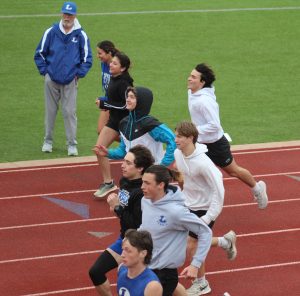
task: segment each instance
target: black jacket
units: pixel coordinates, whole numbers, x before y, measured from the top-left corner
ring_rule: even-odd
[[[114,114],[123,113],[129,114],[126,108],[126,99],[125,94],[128,86],[133,86],[133,80],[127,71],[124,73],[115,77],[111,77],[110,81],[108,86],[107,93],[108,100],[106,101],[100,100],[100,104],[99,107],[100,109],[111,110],[110,114],[114,117]]]
[[[121,207],[121,210],[117,211],[117,214],[120,219],[120,224],[121,228],[120,232],[122,239],[127,229],[137,229],[140,225],[142,221],[141,200],[143,196],[143,193],[141,189],[142,182],[141,178],[133,180],[129,180],[123,177],[120,181],[119,199]]]

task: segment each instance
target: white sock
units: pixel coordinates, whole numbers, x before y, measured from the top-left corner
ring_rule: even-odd
[[[226,249],[230,248],[230,242],[226,239],[223,237],[218,237],[218,246],[224,248],[222,249]]]
[[[205,279],[205,275],[199,278],[196,278],[195,281],[199,283],[203,282],[207,279]]]
[[[258,185],[257,181],[254,187],[252,187],[252,191],[254,195],[256,195],[260,193],[261,192],[261,188],[259,184]]]

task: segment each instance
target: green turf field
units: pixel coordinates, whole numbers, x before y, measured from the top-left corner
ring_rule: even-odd
[[[217,74],[216,92],[221,111],[222,126],[231,136],[234,144],[295,140],[300,139],[300,114],[299,91],[300,65],[299,59],[300,37],[300,2],[296,0],[210,0],[76,0],[79,12],[78,19],[90,38],[94,59],[93,67],[86,77],[80,81],[78,99],[78,145],[80,156],[92,155],[91,149],[96,139],[96,125],[99,112],[94,105],[95,98],[101,94],[99,64],[95,55],[95,47],[99,40],[110,39],[130,56],[133,62],[131,73],[135,80],[135,85],[143,85],[152,89],[155,97],[152,114],[173,128],[179,120],[188,118],[186,87],[186,79],[193,67],[200,62],[205,62],[211,65]],[[62,116],[59,112],[56,124],[54,150],[50,155],[41,152],[44,131],[43,122],[44,113],[43,80],[36,69],[33,59],[35,49],[45,30],[53,23],[60,19],[59,12],[63,1],[51,0],[1,0],[0,5],[1,51],[0,60],[0,102],[1,106],[0,129],[0,162],[66,157],[65,139]]]

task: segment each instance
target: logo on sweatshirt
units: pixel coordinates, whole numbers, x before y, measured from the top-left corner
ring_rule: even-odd
[[[123,189],[119,191],[118,195],[120,204],[123,206],[127,206],[128,205],[128,201],[130,196],[129,192],[126,190]]]
[[[77,43],[78,41],[79,40],[75,37],[73,37],[71,41],[74,43]]]
[[[157,222],[160,226],[167,226],[168,224],[165,216],[162,215],[162,217],[161,215]]]

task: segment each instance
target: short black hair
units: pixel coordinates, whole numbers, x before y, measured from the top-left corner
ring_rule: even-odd
[[[115,53],[114,57],[118,58],[118,59],[120,63],[122,68],[125,68],[125,71],[123,72],[127,72],[129,69],[131,65],[131,62],[129,57],[123,52],[118,51],[118,52]]]
[[[115,47],[115,46],[113,42],[108,40],[104,40],[100,42],[97,45],[97,47],[101,49],[106,53],[108,54],[109,53],[112,55],[110,56],[115,56],[116,53],[120,51]]]
[[[207,64],[203,63],[196,65],[195,70],[197,71],[201,74],[201,78],[200,81],[204,81],[205,83],[204,87],[211,87],[212,84],[216,79],[215,75],[213,71]]]
[[[145,170],[145,173],[149,173],[154,175],[155,177],[155,182],[158,184],[162,182],[166,185],[164,185],[164,190],[166,191],[169,184],[172,180],[176,181],[180,181],[182,178],[182,174],[178,171],[170,169],[167,167],[163,165],[153,165],[151,166]]]
[[[146,147],[142,145],[137,145],[130,148],[128,152],[131,152],[134,156],[135,158],[134,163],[137,168],[143,168],[142,173],[143,175],[147,168],[154,164],[155,161],[150,150]]]

